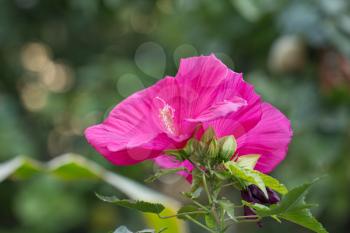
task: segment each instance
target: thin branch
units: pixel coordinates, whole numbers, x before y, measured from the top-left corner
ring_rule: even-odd
[[[186,212],[173,215],[167,216],[162,216],[158,214],[158,217],[162,219],[166,219],[175,217],[182,216],[190,214],[205,214],[208,212],[204,211],[192,211],[190,212]]]
[[[203,228],[212,233],[217,233],[217,232],[211,229],[198,221],[191,217],[187,215],[185,216],[194,223]]]
[[[202,176],[204,188],[208,197],[209,204],[212,204],[212,200],[207,184],[206,179],[204,174],[202,174]]]

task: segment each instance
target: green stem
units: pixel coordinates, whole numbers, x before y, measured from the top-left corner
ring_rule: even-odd
[[[212,233],[217,233],[217,232],[211,229],[198,221],[191,217],[187,215],[185,216],[194,223],[203,228]]]
[[[210,212],[210,211],[207,207],[192,199],[193,203],[202,208],[208,212]]]
[[[235,219],[228,218],[223,221],[230,221],[234,220],[233,221],[238,223],[241,222],[257,222],[261,220],[261,217],[260,216],[252,215],[250,216],[239,216],[235,217]]]
[[[186,159],[191,163],[192,163],[192,164],[196,169],[205,174],[205,172],[196,164],[198,163],[196,163],[189,158]]]
[[[259,216],[255,215],[250,215],[246,216],[237,216],[234,218],[239,219],[252,219],[261,218]]]
[[[206,192],[210,206],[212,203],[212,198],[208,188],[207,183],[204,172],[202,175],[202,176],[204,188]]]
[[[182,216],[190,214],[202,214],[200,213],[204,214],[208,212],[206,211],[190,211],[192,212],[188,212],[172,215],[168,216],[164,216],[158,215],[158,217],[162,219],[166,219],[175,217]]]
[[[239,183],[237,182],[232,182],[224,185],[222,185],[222,188],[228,187]]]

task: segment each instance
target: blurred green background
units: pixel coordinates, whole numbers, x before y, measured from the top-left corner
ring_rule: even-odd
[[[84,128],[102,120],[114,105],[135,91],[151,85],[166,75],[175,75],[180,57],[214,53],[235,71],[244,73],[245,79],[254,84],[256,89],[265,99],[281,109],[292,121],[294,136],[286,159],[272,174],[290,186],[327,174],[310,192],[309,201],[319,203],[319,207],[314,209],[314,213],[330,232],[347,233],[350,228],[350,9],[350,2],[346,0],[263,0],[227,0],[220,1],[204,0],[2,0],[0,8],[0,163],[22,154],[44,161],[48,161],[66,152],[74,152],[82,155],[117,173],[142,182],[146,175],[152,173],[155,167],[149,162],[129,167],[115,167],[109,164],[88,145],[82,135]],[[99,181],[76,181],[64,182],[48,175],[39,175],[28,180],[7,180],[0,184],[0,233],[103,233],[123,224],[134,230],[142,229],[145,225],[144,219],[134,212],[103,203],[95,198],[94,191],[124,195]],[[294,224],[280,224],[267,221],[261,229],[252,224],[245,224],[233,227],[232,232],[308,232]],[[177,193],[188,186],[184,181],[172,178],[150,185],[155,189],[178,199]],[[196,227],[190,232],[201,232]]]

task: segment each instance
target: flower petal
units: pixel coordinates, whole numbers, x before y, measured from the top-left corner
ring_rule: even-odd
[[[234,112],[241,108],[242,107],[247,105],[247,102],[243,99],[239,97],[236,96],[232,101],[224,100],[225,101],[215,103],[213,106],[209,107],[209,109],[203,111],[200,115],[195,118],[190,118],[186,119],[187,121],[194,122],[202,122],[214,120],[221,117],[224,117],[230,113]]]
[[[182,109],[184,118],[194,119],[218,101],[222,102],[226,99],[222,99],[216,101],[215,97],[220,90],[217,89],[222,81],[227,78],[228,68],[219,60],[213,55],[209,56],[203,56],[181,59],[179,70],[176,76],[184,96],[187,96]]]
[[[194,168],[192,164],[187,160],[181,162],[175,159],[174,157],[165,155],[161,155],[154,159],[155,163],[156,163],[162,168],[166,169],[179,168],[183,167],[187,169],[187,171],[179,171],[178,174],[185,177],[191,184],[192,180],[192,177],[191,172],[193,169]]]
[[[242,75],[234,72],[230,71],[227,78],[222,82],[218,88],[219,91],[215,97],[217,99],[230,99],[239,97],[245,100],[246,104],[242,106],[236,111],[230,113],[224,117],[212,121],[204,122],[203,125],[204,129],[211,127],[214,129],[218,137],[221,137],[231,135],[235,136],[237,138],[245,134],[250,130],[255,127],[260,120],[262,112],[261,107],[261,103],[260,96],[255,93],[253,86],[247,83],[243,80]]]
[[[160,98],[170,105],[178,105],[179,90],[176,79],[168,76],[151,87],[136,93],[126,99],[116,106],[110,113],[106,120],[101,124],[92,126],[86,129],[85,135],[89,143],[99,152],[112,162],[119,165],[125,165],[140,162],[146,159],[150,159],[156,157],[165,149],[175,148],[183,142],[175,135],[168,136],[171,132],[167,131],[164,124],[166,120],[172,119],[163,119],[160,112],[164,110],[164,106],[160,106],[156,98]]]
[[[253,153],[261,155],[255,167],[255,169],[265,173],[271,172],[274,168],[277,165],[285,158],[290,140],[293,134],[289,120],[278,110],[269,104],[264,102],[262,105],[262,117],[259,123],[251,130],[237,139],[238,145],[238,150],[237,148],[238,155]]]

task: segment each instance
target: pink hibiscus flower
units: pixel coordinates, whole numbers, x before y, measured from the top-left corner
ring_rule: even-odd
[[[262,101],[254,91],[254,87],[244,81],[241,74],[231,70],[213,55],[182,59],[177,75],[173,77],[168,76],[158,82],[154,85],[132,95],[117,105],[110,113],[103,123],[86,128],[85,135],[88,141],[94,148],[111,162],[117,165],[131,165],[149,159],[154,159],[156,163],[165,168],[184,166],[189,170],[193,168],[189,161],[180,162],[171,157],[164,154],[164,150],[183,148],[187,141],[193,136],[197,126],[201,126],[203,133],[207,128],[212,127],[219,138],[225,136],[232,135],[236,138],[238,146],[236,155],[257,154],[261,155],[254,169],[265,173],[269,172],[284,159],[292,134],[289,120],[278,110],[271,105]],[[183,171],[182,175],[189,175]]]

